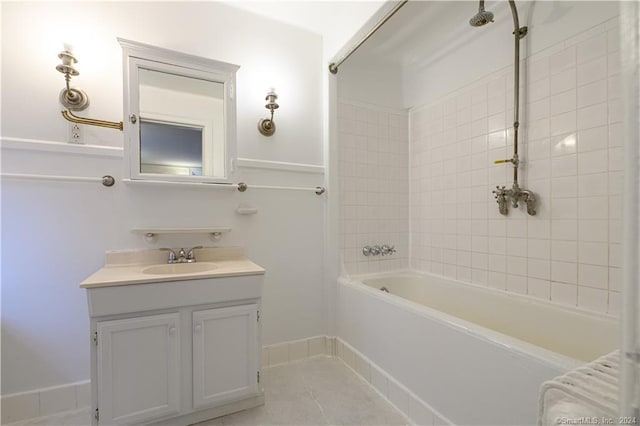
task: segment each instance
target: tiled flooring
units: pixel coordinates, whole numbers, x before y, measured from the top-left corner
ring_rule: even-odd
[[[257,425],[406,425],[409,421],[361,379],[338,358],[315,357],[296,362],[263,369],[266,405],[201,423],[198,426]],[[90,424],[89,410],[85,409],[70,414],[14,423],[11,426],[82,426]]]

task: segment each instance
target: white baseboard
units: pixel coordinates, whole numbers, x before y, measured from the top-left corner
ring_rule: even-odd
[[[320,355],[339,357],[349,367],[410,420],[411,424],[435,426],[456,426],[428,404],[419,398],[398,381],[340,338],[322,335],[303,339],[264,346],[262,350],[262,367],[266,368]],[[35,418],[49,416],[64,412],[88,408],[90,404],[90,380],[3,396],[1,400],[2,410],[2,424]]]
[[[343,340],[335,337],[335,355],[341,359],[357,374],[368,383],[383,397],[410,420],[413,425],[444,426],[455,426],[455,424],[417,396],[397,380]]]
[[[5,424],[34,418],[50,416],[55,414],[87,408],[90,406],[90,380],[7,395],[1,396],[1,423]],[[326,336],[315,336],[309,338],[281,343],[262,347],[262,366],[267,367],[282,364],[309,357],[320,355],[334,355],[334,339]]]
[[[327,336],[315,336],[313,337],[271,345],[264,346],[262,350],[262,368],[282,364],[310,357],[321,355],[333,356],[335,351],[334,346],[335,338]]]
[[[63,412],[72,411],[84,408],[89,407],[90,403],[90,381],[87,380],[54,387],[38,389],[37,390],[7,395],[3,395],[1,399],[2,415],[1,420],[3,424],[34,418],[48,416]]]

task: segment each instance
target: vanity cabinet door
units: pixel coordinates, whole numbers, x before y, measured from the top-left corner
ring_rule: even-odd
[[[131,424],[178,413],[180,408],[180,317],[178,313],[167,314],[98,322],[97,375],[98,406],[100,417],[100,424]]]
[[[245,305],[205,310],[193,312],[193,389],[194,407],[202,407],[258,394],[258,356],[259,344],[257,304]]]

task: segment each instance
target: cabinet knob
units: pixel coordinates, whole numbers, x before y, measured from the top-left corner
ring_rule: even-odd
[[[195,332],[200,332],[202,328],[201,324],[196,324],[194,328],[195,330]]]
[[[170,333],[171,335],[175,333],[176,329],[175,327],[170,327],[168,331],[169,331],[169,335]]]

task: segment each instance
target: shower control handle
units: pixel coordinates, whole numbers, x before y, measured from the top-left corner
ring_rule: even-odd
[[[396,252],[396,250],[394,246],[390,246],[385,244],[380,248],[382,257],[383,256],[390,255]]]
[[[365,246],[362,250],[363,255],[368,257],[369,256],[376,256],[380,254],[382,249],[378,246],[372,246],[374,247],[369,246]]]

